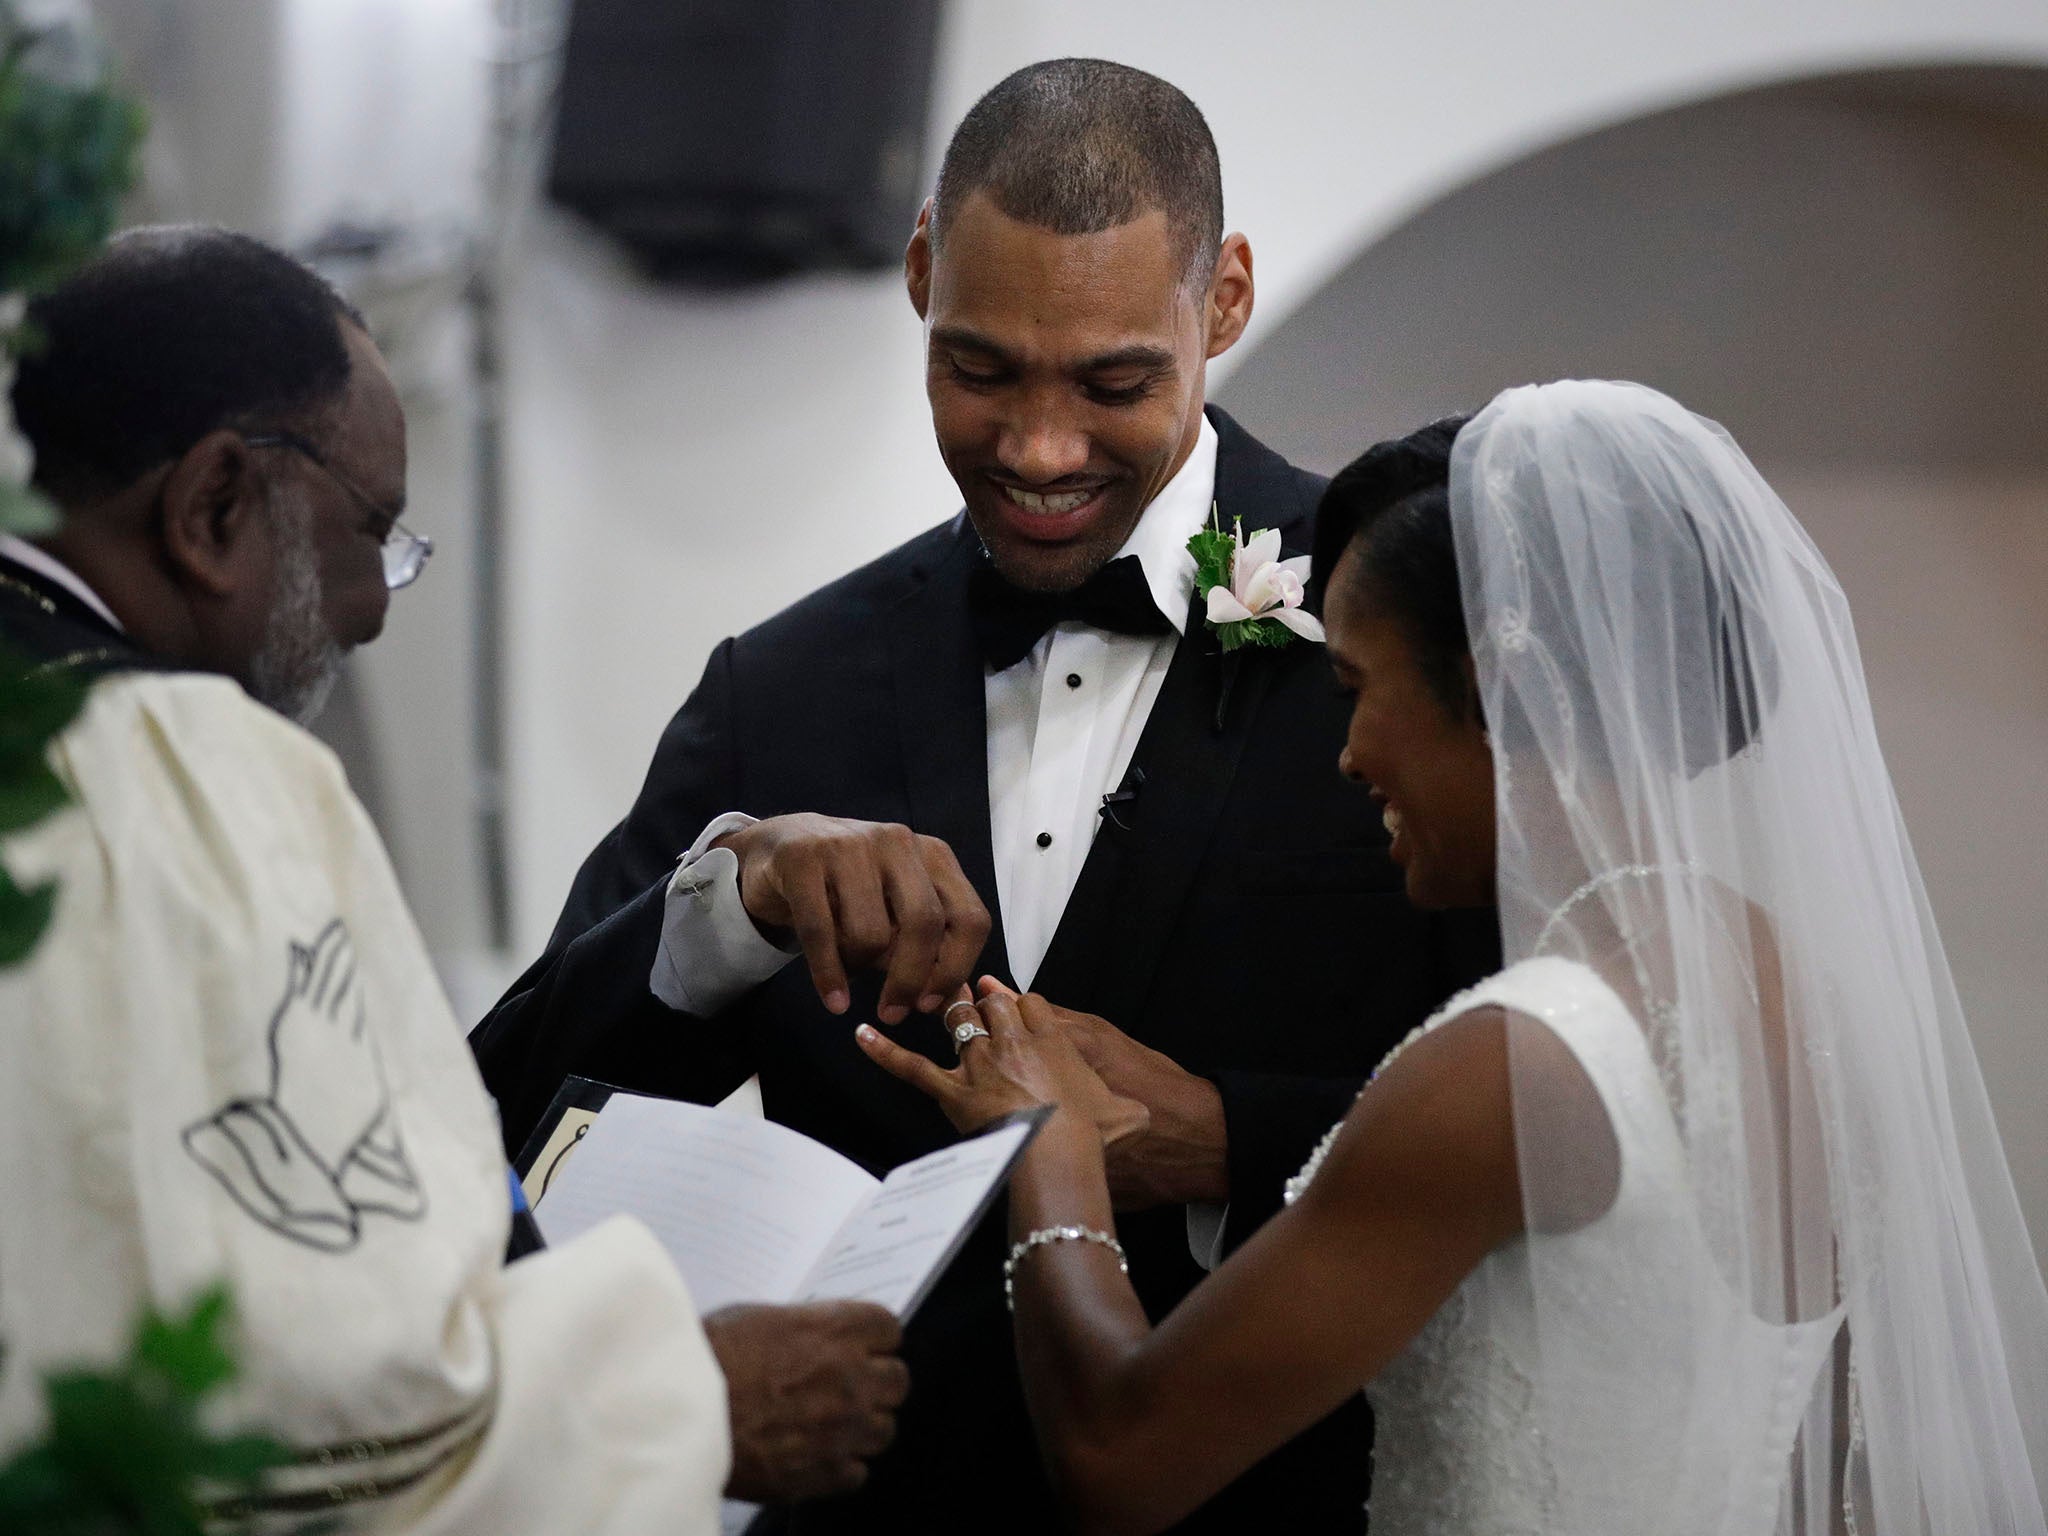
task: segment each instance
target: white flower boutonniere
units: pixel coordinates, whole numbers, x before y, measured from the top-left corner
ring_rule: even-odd
[[[1196,563],[1197,590],[1206,602],[1206,621],[1227,653],[1246,646],[1282,647],[1298,638],[1322,643],[1325,634],[1319,621],[1302,609],[1311,561],[1305,556],[1280,560],[1282,545],[1279,533],[1272,529],[1255,530],[1248,542],[1238,521],[1230,534],[1220,530],[1213,505],[1211,525],[1190,538],[1188,548]]]

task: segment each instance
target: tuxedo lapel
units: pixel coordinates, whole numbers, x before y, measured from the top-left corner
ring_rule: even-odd
[[[991,936],[976,969],[1008,979],[1009,972],[995,875],[987,778],[986,700],[984,670],[970,620],[968,579],[980,548],[962,515],[955,536],[929,568],[912,572],[912,587],[895,610],[890,639],[895,700],[911,827],[947,842],[992,916]]]
[[[1145,775],[1138,796],[1100,827],[1032,987],[1056,1002],[1099,1014],[1120,1024],[1138,1017],[1180,908],[1204,857],[1270,683],[1277,653],[1248,650],[1224,657],[1197,599],[1132,759],[1132,769]],[[1297,471],[1212,408],[1219,437],[1216,496],[1222,526],[1277,527],[1290,555],[1303,552],[1313,510]],[[1228,710],[1218,711],[1228,681]]]

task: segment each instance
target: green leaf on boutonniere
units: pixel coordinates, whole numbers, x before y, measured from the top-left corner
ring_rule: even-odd
[[[1223,650],[1227,653],[1246,647],[1283,648],[1296,638],[1277,622],[1264,618],[1213,625],[1213,630],[1219,637]]]
[[[1232,535],[1215,527],[1213,507],[1211,525],[1199,531],[1189,539],[1187,547],[1196,564],[1196,586],[1198,594],[1205,599],[1210,590],[1219,585],[1226,587],[1230,586],[1236,542]]]

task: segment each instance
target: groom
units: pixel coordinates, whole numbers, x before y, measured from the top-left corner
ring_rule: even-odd
[[[1308,550],[1320,480],[1289,465],[1203,401],[1205,363],[1237,342],[1253,309],[1252,253],[1241,234],[1224,237],[1217,154],[1201,113],[1165,81],[1101,60],[1061,60],[1021,69],[980,100],[956,132],[905,256],[909,296],[926,330],[927,384],[939,446],[967,504],[959,515],[719,648],[660,743],[639,800],[581,869],[548,950],[472,1037],[516,1148],[568,1072],[709,1102],[757,1072],[768,1113],[879,1171],[951,1139],[938,1111],[859,1054],[851,1025],[877,1017],[917,1050],[951,1061],[937,1011],[961,979],[986,971],[1068,1006],[1096,1070],[1152,1117],[1111,1159],[1134,1283],[1157,1315],[1277,1208],[1281,1188],[1389,1046],[1486,964],[1491,938],[1409,910],[1370,803],[1335,772],[1344,711],[1316,645],[1222,654],[1195,598],[1186,540],[1209,521],[1279,529],[1289,555]],[[1001,1218],[978,1231],[907,1331],[913,1385],[896,1446],[856,1497],[802,1510],[793,1529],[1045,1531],[1057,1523],[1024,1416],[1001,1296]],[[1370,1427],[1360,1401],[1276,1454],[1188,1522],[1186,1530],[1361,1529]]]

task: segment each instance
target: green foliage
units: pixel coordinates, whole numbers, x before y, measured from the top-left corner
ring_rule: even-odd
[[[1196,562],[1197,591],[1205,598],[1212,588],[1219,585],[1228,589],[1231,583],[1235,542],[1232,536],[1215,527],[1212,508],[1212,523],[1189,538],[1188,550]]]
[[[133,183],[146,120],[139,106],[99,83],[81,86],[50,78],[33,67],[32,54],[36,38],[21,26],[11,7],[0,2],[0,292],[32,291],[55,281],[98,247],[114,229],[121,197]]]
[[[69,795],[47,762],[47,743],[70,724],[82,707],[88,686],[77,674],[55,669],[30,669],[15,658],[0,653],[0,835],[26,829],[65,804]],[[55,888],[49,881],[25,889],[0,867],[0,968],[19,964],[31,952],[54,912]]]
[[[23,26],[9,0],[0,0],[0,298],[48,286],[93,252],[115,228],[121,198],[134,182],[144,129],[142,110],[99,80],[72,81],[41,67],[37,36]],[[76,679],[32,672],[0,656],[0,836],[26,829],[65,803],[65,790],[46,764],[46,744],[76,716],[85,690]],[[20,963],[31,951],[54,911],[55,889],[48,883],[25,889],[0,868],[0,969]],[[56,526],[54,508],[12,474],[0,473],[0,532],[44,533]],[[16,446],[11,412],[0,398],[0,459],[11,456]],[[18,332],[0,335],[9,357],[18,354],[26,339]],[[11,382],[12,366],[0,367],[0,391]]]
[[[4,868],[0,866],[0,969],[19,964],[32,952],[54,913],[56,886],[54,881],[45,881],[27,888],[20,887]]]
[[[204,1505],[252,1489],[265,1471],[288,1460],[284,1448],[262,1436],[214,1436],[201,1423],[201,1408],[236,1372],[221,1335],[231,1313],[226,1290],[217,1287],[200,1298],[185,1316],[169,1318],[150,1312],[140,1321],[126,1362],[113,1372],[75,1370],[50,1375],[44,1383],[49,1422],[44,1437],[0,1468],[0,1531],[28,1536],[201,1536]]]
[[[1224,652],[1228,653],[1244,647],[1282,648],[1292,642],[1295,636],[1275,619],[1256,619],[1213,626]]]

